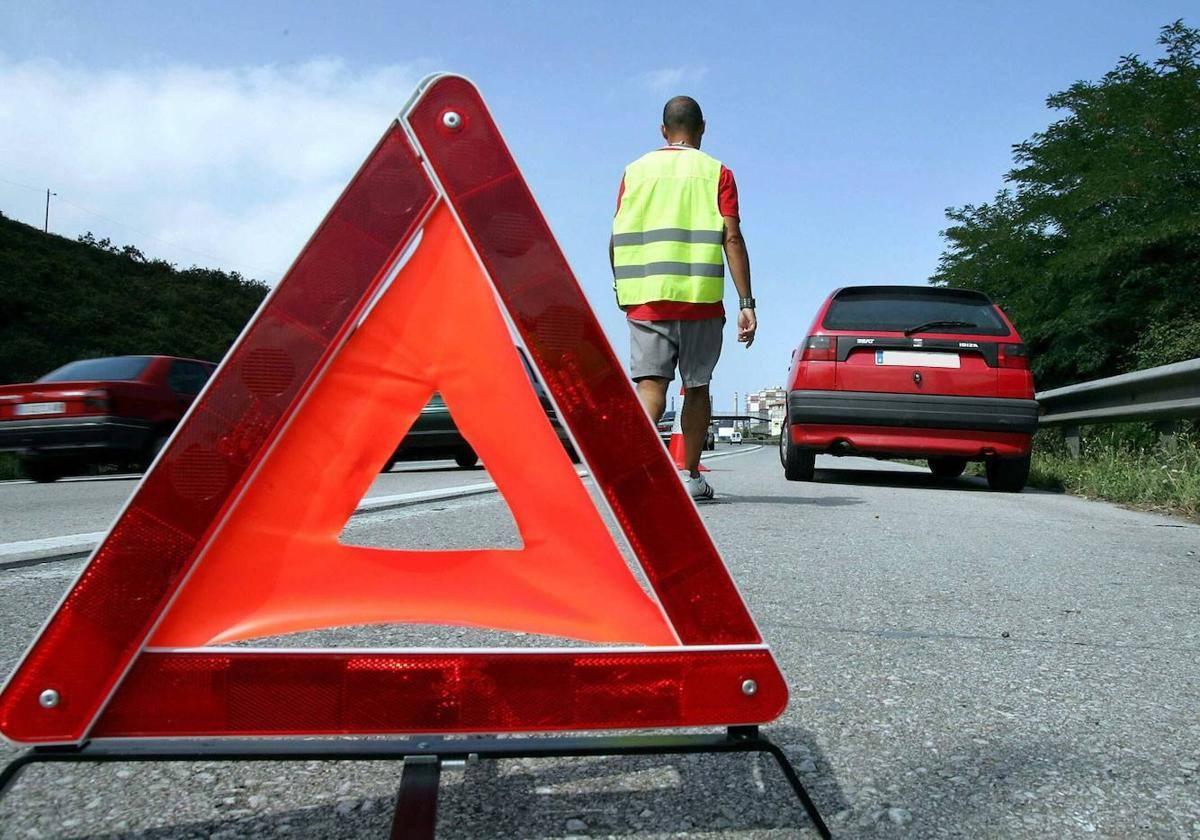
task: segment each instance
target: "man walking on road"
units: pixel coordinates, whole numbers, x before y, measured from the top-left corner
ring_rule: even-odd
[[[631,371],[642,406],[656,425],[666,407],[666,390],[678,367],[685,391],[681,422],[685,443],[685,484],[692,498],[711,499],[714,491],[698,469],[710,419],[709,385],[721,351],[724,310],[724,265],[726,261],[739,297],[738,341],[751,346],[757,327],[747,248],[741,234],[737,190],[731,171],[699,148],[706,127],[699,104],[690,97],[676,96],[664,106],[661,132],[668,145],[647,154],[625,167],[609,247],[618,304],[626,312],[631,333]]]

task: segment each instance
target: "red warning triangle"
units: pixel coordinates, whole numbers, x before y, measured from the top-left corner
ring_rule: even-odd
[[[750,724],[774,720],[786,705],[786,686],[475,87],[457,76],[429,79],[385,136],[227,357],[0,695],[0,733],[20,743],[70,743],[102,737],[477,732]],[[523,542],[520,549],[403,551],[342,545],[337,537],[391,449],[434,391],[440,392],[509,504]],[[461,624],[581,639],[607,648],[447,650],[310,650],[218,647],[232,641],[351,624],[404,622]],[[514,349],[507,314],[651,585],[652,598],[635,579],[549,424]]]
[[[664,615],[635,580],[548,421],[525,372],[493,292],[448,208],[441,204],[426,224],[418,248],[365,320],[310,389],[240,499],[149,642],[156,647],[198,646],[328,627],[380,622],[455,623],[598,641],[668,645],[678,643]],[[512,512],[525,548],[519,550],[401,551],[340,545],[337,537],[394,446],[396,428],[404,432],[435,390],[441,392],[459,427],[486,464]]]

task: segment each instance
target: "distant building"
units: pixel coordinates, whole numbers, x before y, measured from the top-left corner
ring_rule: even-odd
[[[787,396],[786,389],[776,386],[748,394],[746,398],[746,414],[752,417],[760,418],[762,422],[759,427],[770,435],[775,436],[780,435],[786,414]]]

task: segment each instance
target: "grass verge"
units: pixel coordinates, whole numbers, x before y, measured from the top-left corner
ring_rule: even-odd
[[[1156,435],[1150,427],[1140,424],[1084,429],[1082,458],[1074,459],[1068,454],[1060,430],[1046,430],[1036,435],[1029,485],[1037,488],[1063,490],[1073,494],[1106,500],[1143,509],[1174,513],[1200,520],[1200,438],[1195,423],[1184,424],[1177,435],[1174,451],[1164,451],[1157,446]]]

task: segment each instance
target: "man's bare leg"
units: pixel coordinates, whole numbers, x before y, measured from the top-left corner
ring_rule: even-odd
[[[666,409],[666,391],[669,380],[659,377],[643,377],[636,381],[637,394],[644,409],[655,426],[661,419]]]
[[[685,444],[685,467],[693,478],[699,476],[699,465],[710,421],[710,410],[709,385],[686,388],[681,423]]]

